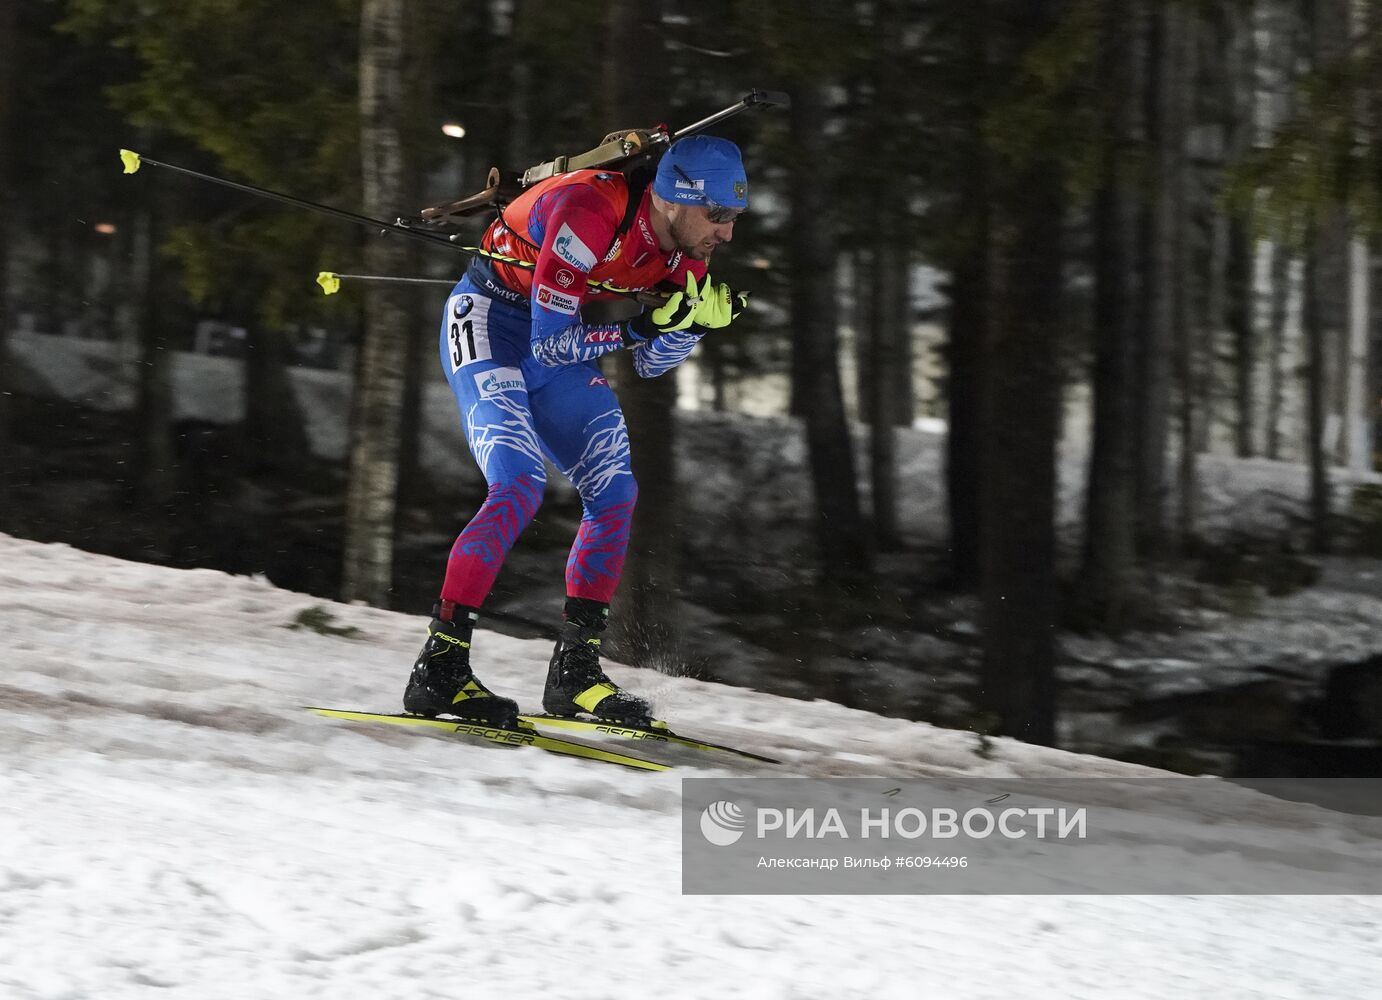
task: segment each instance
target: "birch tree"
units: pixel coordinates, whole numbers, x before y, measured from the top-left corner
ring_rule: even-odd
[[[392,579],[400,428],[409,339],[407,293],[395,285],[372,284],[366,292],[364,334],[359,357],[353,401],[342,592],[344,599],[386,606]],[[412,202],[400,125],[405,110],[406,10],[405,0],[361,0],[359,70],[360,148],[364,215],[383,217]],[[403,274],[406,258],[400,240],[374,234],[365,247],[365,263],[371,274]]]

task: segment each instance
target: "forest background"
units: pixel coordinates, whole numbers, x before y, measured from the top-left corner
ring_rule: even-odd
[[[707,337],[682,380],[634,380],[621,359],[606,366],[627,410],[641,495],[626,582],[617,602],[622,660],[732,680],[735,666],[709,656],[691,608],[707,609],[756,638],[800,662],[798,684],[830,696],[843,660],[870,669],[848,638],[865,624],[891,633],[942,633],[960,606],[975,619],[960,725],[1048,744],[1059,742],[1059,636],[1176,628],[1192,582],[1280,594],[1311,583],[1329,553],[1378,554],[1382,495],[1371,482],[1378,397],[1375,253],[1381,190],[1382,4],[1369,0],[860,0],[855,4],[706,2],[689,14],[662,2],[263,0],[0,0],[0,530],[150,561],[254,573],[311,593],[426,613],[450,542],[484,489],[437,475],[423,434],[442,288],[352,282],[328,299],[311,283],[318,270],[455,279],[465,259],[168,174],[121,175],[119,148],[388,220],[478,190],[490,165],[512,170],[589,148],[615,129],[692,123],[757,87],[790,93],[790,111],[741,114],[717,130],[745,148],[754,205],[714,261],[715,276],[753,291],[756,307],[729,331]],[[756,525],[686,509],[686,439],[716,427],[775,441],[774,408],[800,433],[810,494],[799,515],[770,526],[796,538],[790,558],[756,548]],[[1308,466],[1306,499],[1269,523],[1208,530],[1200,468],[1210,454]],[[110,342],[133,403],[114,409],[41,391],[19,348],[43,335]],[[907,529],[900,465],[907,430],[929,419],[944,427],[945,525],[929,534]],[[242,404],[234,420],[178,419],[173,378],[185,352],[222,353],[242,363]],[[313,453],[297,369],[340,370],[353,387],[335,419],[349,440],[343,461]],[[570,495],[551,500],[522,542],[554,576],[580,511]],[[1087,459],[1076,525],[1062,529],[1057,458],[1074,426]],[[749,452],[738,474],[759,491],[782,489]],[[518,563],[500,578],[497,604],[537,579]],[[687,402],[730,423],[689,419]],[[895,656],[920,676],[934,665]]]

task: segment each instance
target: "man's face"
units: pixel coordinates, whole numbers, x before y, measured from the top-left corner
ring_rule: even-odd
[[[735,221],[716,224],[709,220],[707,207],[691,204],[679,203],[671,206],[669,217],[671,234],[677,249],[694,261],[708,261],[715,250],[721,243],[731,242]]]

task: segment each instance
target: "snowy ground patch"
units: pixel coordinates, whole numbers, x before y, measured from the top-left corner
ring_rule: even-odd
[[[416,618],[321,602],[250,579],[133,564],[0,536],[0,936],[0,996],[20,998],[456,997],[491,989],[545,996],[962,997],[1370,997],[1382,958],[1382,902],[1370,897],[681,897],[679,782],[712,762],[651,775],[524,751],[471,748],[443,737],[335,724],[298,710],[313,701],[393,711],[422,632]],[[975,755],[973,736],[842,708],[619,668],[685,730],[781,755],[786,772],[806,775],[1137,774],[1131,766],[998,740],[992,760]],[[486,681],[532,705],[539,695],[547,644],[485,633]],[[314,606],[359,632],[355,638],[285,627]]]

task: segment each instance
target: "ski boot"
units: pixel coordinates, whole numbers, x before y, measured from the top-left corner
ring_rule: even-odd
[[[434,617],[429,627],[429,637],[414,666],[403,699],[404,710],[409,713],[429,717],[444,715],[483,725],[511,729],[517,729],[518,706],[513,700],[495,695],[481,684],[471,668],[469,658],[471,637],[478,612],[445,603],[434,608]]]
[[[605,630],[609,607],[593,600],[568,598],[564,612],[564,623],[551,660],[543,698],[543,708],[549,715],[570,717],[585,714],[601,720],[636,725],[646,725],[651,721],[649,703],[621,689],[603,672],[600,662],[600,633]]]

